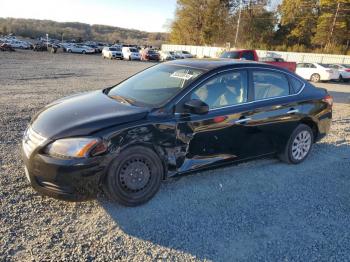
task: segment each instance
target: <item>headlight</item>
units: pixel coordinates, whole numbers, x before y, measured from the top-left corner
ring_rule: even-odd
[[[107,150],[107,146],[101,139],[97,138],[68,138],[64,139],[60,139],[48,145],[45,149],[45,153],[49,155],[58,157],[67,158],[85,158],[89,156],[94,156],[99,155],[103,153]]]

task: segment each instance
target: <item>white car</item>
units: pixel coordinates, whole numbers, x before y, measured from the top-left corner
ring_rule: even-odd
[[[122,50],[122,52],[124,59],[131,60],[141,60],[141,56],[137,48],[131,47],[123,47]]]
[[[122,49],[119,47],[115,47],[111,46],[113,47],[104,47],[102,51],[102,56],[103,58],[116,59],[121,59],[121,61],[124,57],[123,56]]]
[[[332,69],[327,67],[326,65],[317,63],[298,63],[296,69],[296,74],[305,79],[314,82],[327,81],[334,80],[338,80],[340,75],[338,70]]]
[[[340,75],[339,76],[339,81],[349,82],[350,80],[350,65],[342,64],[329,64],[329,68],[332,68],[338,70]]]
[[[174,53],[175,52],[169,51],[161,51],[160,54],[160,60],[163,61],[174,60],[176,59]]]
[[[26,43],[28,42],[15,40],[11,40],[7,42],[9,43],[7,44],[9,44],[14,48],[24,49],[28,49],[30,48],[30,44]]]
[[[174,51],[174,55],[177,57],[182,58],[180,59],[193,58],[195,57],[190,53],[187,51],[179,50],[181,51]]]
[[[75,45],[71,45],[66,48],[66,51],[69,53],[73,53],[90,54],[95,53],[95,49],[87,46],[82,45],[78,45],[74,44]]]

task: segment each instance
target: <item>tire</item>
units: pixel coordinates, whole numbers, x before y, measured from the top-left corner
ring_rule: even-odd
[[[72,50],[70,49],[69,48],[67,52],[69,53],[72,53]]]
[[[146,147],[139,146],[135,146],[126,149],[120,153],[120,155],[114,160],[109,169],[105,182],[104,187],[108,196],[113,200],[118,202],[123,205],[128,206],[135,206],[140,205],[150,200],[158,191],[163,177],[164,171],[161,161],[156,153],[152,150]]]
[[[316,74],[312,74],[311,77],[311,81],[316,83],[320,82],[321,78],[319,74],[315,73]]]
[[[131,61],[131,56],[129,56],[129,61]]]
[[[345,82],[341,74],[340,75],[338,80],[340,81],[338,82]]]
[[[293,132],[289,139],[283,152],[278,156],[282,161],[291,164],[298,164],[302,162],[306,159],[310,152],[314,141],[314,137],[312,129],[308,126],[304,124],[300,124]]]
[[[83,49],[82,54],[86,54],[86,51],[84,50]]]

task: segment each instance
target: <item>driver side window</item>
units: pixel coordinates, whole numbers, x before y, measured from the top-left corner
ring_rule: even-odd
[[[247,101],[248,79],[247,81],[248,76],[247,71],[231,71],[229,72],[223,73],[215,76],[207,81],[195,90],[191,95],[191,99],[199,99],[209,105],[209,109],[214,109],[243,103]]]

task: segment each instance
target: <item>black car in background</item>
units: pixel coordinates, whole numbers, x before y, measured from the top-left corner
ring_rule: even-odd
[[[23,152],[26,174],[31,184],[37,191],[50,196],[67,200],[81,200],[93,197],[101,186],[112,199],[126,205],[132,206],[147,202],[158,190],[162,180],[175,175],[210,167],[262,157],[275,155],[287,163],[298,164],[307,157],[314,143],[326,135],[330,128],[332,113],[332,98],[325,89],[317,88],[289,71],[262,63],[233,60],[203,60],[191,59],[167,62],[149,68],[110,88],[76,95],[53,102],[47,106],[33,118],[23,138]]]

